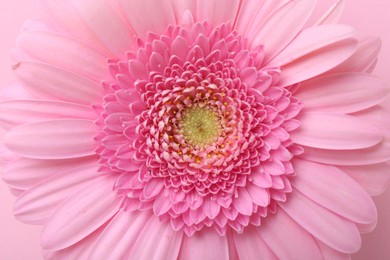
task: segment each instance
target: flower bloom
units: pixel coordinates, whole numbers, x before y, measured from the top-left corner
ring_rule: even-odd
[[[376,210],[370,196],[382,192],[387,183],[390,156],[389,113],[382,105],[389,92],[388,85],[370,73],[375,65],[380,45],[378,38],[358,38],[353,28],[336,23],[344,2],[339,0],[315,23],[309,20],[316,5],[315,0],[265,1],[124,0],[66,1],[41,0],[46,20],[27,22],[17,41],[14,70],[19,82],[2,89],[0,108],[0,124],[3,128],[2,161],[4,165],[3,178],[18,197],[15,206],[15,217],[26,223],[43,225],[42,244],[46,259],[346,259],[361,247],[360,232],[370,232],[376,225]]]

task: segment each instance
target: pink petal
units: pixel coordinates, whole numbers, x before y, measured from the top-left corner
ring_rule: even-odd
[[[266,244],[259,234],[258,228],[251,226],[244,230],[244,234],[239,234],[235,232],[233,234],[235,246],[239,257],[239,259],[265,259],[269,260],[274,259],[278,259],[271,250]]]
[[[97,163],[94,167],[85,167],[72,169],[72,171],[51,177],[29,189],[16,200],[14,207],[14,213],[17,219],[24,222],[32,224],[38,224],[42,225],[60,204],[73,194],[75,194],[85,186],[94,181],[99,176],[97,173]]]
[[[151,216],[150,212],[127,212],[120,210],[110,222],[99,237],[92,250],[89,259],[125,259],[129,254],[141,232],[152,216]]]
[[[282,66],[292,62],[304,56],[338,42],[348,39],[352,38],[355,34],[355,30],[351,27],[344,25],[327,25],[312,27],[304,30],[284,49],[272,60],[266,65],[272,67],[278,66]]]
[[[264,45],[265,49],[266,61],[272,58],[288,44],[299,32],[313,11],[317,1],[309,0],[298,0],[296,1],[288,1],[283,5],[278,8],[261,23],[256,26],[258,31],[252,35],[247,35],[250,44],[252,48],[259,45]]]
[[[9,163],[3,168],[2,177],[5,182],[12,187],[17,189],[26,190],[52,176],[66,172],[70,171],[77,168],[97,164],[98,162],[96,157],[86,157],[82,158],[73,159],[65,160],[39,160],[24,158],[19,158]]]
[[[261,0],[257,1],[245,1],[241,4],[240,9],[235,22],[236,27],[237,31],[244,35],[251,35],[253,38],[253,33],[256,33],[258,29],[258,25],[263,22],[265,18],[277,8],[280,4],[282,0],[268,1]]]
[[[179,36],[173,40],[171,50],[171,55],[174,55],[181,59],[181,61],[184,61],[186,58],[188,54],[189,50],[189,45],[185,39],[183,37]]]
[[[382,103],[373,107],[358,112],[353,114],[353,116],[355,116],[372,124],[378,127],[386,137],[386,138],[390,138],[390,118],[388,115],[389,111],[390,113],[390,108],[386,106],[390,105],[390,95],[387,95],[385,101]]]
[[[21,190],[12,188],[9,188],[10,193],[14,196],[17,197],[21,195],[25,192],[25,190]]]
[[[249,183],[246,188],[253,202],[254,203],[259,206],[265,207],[269,205],[270,200],[270,196],[267,190],[265,189]]]
[[[74,1],[60,1],[44,0],[40,0],[40,3],[44,11],[43,13],[47,19],[49,23],[55,27],[59,31],[65,32],[77,39],[90,45],[101,51],[108,57],[112,55],[106,47],[102,44],[94,33],[86,24],[80,16],[73,4]]]
[[[37,97],[25,89],[20,83],[14,82],[7,85],[4,85],[0,87],[0,100],[3,101],[9,101],[17,99],[23,99],[27,100],[36,98]]]
[[[130,121],[134,119],[128,112],[121,112],[119,113],[112,113],[107,116],[104,121],[105,126],[110,130],[115,132],[122,133],[125,127],[125,124]]]
[[[142,79],[147,79],[148,77],[148,75],[144,64],[137,60],[130,60],[128,64],[129,68],[129,72],[131,77],[135,80]]]
[[[348,39],[328,46],[308,55],[304,56],[301,58],[282,67],[281,80],[279,83],[282,86],[288,86],[311,78],[319,75],[323,73],[328,71],[341,63],[351,56],[356,50],[357,46],[357,41],[354,39]]]
[[[154,52],[153,52],[150,57],[149,62],[150,69],[153,71],[157,71],[158,72],[163,73],[163,69],[166,67],[166,63],[164,58],[161,54]]]
[[[220,212],[220,206],[217,202],[216,200],[212,200],[210,197],[206,197],[203,201],[203,211],[206,216],[210,219],[215,219]]]
[[[253,170],[251,176],[252,180],[253,184],[254,184],[261,188],[268,188],[272,186],[272,181],[271,177],[263,172],[257,170],[258,168],[254,168],[256,169],[254,172]]]
[[[238,192],[236,197],[234,198],[233,203],[234,208],[240,213],[244,215],[249,216],[252,214],[253,210],[253,204],[250,196],[246,188],[238,188],[237,192]]]
[[[96,0],[92,1],[72,1],[76,9],[89,28],[106,47],[117,57],[122,59],[126,58],[126,52],[130,49],[135,46],[136,39],[135,38],[135,34],[127,24],[124,18],[116,11],[112,2],[104,0]]]
[[[344,166],[339,168],[346,173],[354,179],[372,196],[376,196],[382,194],[390,184],[390,162],[385,162],[383,163],[370,165],[352,166]]]
[[[342,253],[324,244],[320,241],[316,240],[316,242],[320,250],[323,257],[323,259],[340,260],[351,260],[351,258],[350,254],[348,254]]]
[[[147,33],[152,32],[158,34],[164,33],[168,26],[176,23],[175,15],[171,4],[168,4],[163,1],[143,0],[119,0],[120,3],[132,28],[141,38],[146,39]],[[145,19],[146,16],[149,19]]]
[[[339,0],[333,4],[330,8],[316,23],[316,25],[329,24],[333,24],[337,23],[343,12],[345,5],[345,1],[343,0]]]
[[[157,179],[155,178],[148,181],[143,190],[143,194],[146,200],[147,199],[153,199],[160,194],[160,193],[164,187],[164,183],[163,180]]]
[[[167,223],[162,222],[156,217],[152,217],[149,222],[145,225],[138,238],[132,250],[130,256],[126,259],[177,259],[179,254],[183,238],[183,231],[174,231],[171,226]]]
[[[61,250],[57,251],[44,251],[44,255],[45,259],[87,259],[92,251],[95,244],[97,240],[101,235],[107,224],[104,224],[92,233],[80,241],[71,246]]]
[[[154,202],[153,207],[153,211],[156,216],[160,216],[166,213],[171,209],[172,205],[172,204],[168,195],[164,194],[159,195]]]
[[[259,229],[259,234],[278,259],[321,259],[321,254],[312,236],[303,229],[282,210],[278,209],[276,213],[264,222]]]
[[[185,236],[184,237],[179,257],[179,259],[192,260],[208,259],[229,260],[229,253],[228,244],[226,236],[221,236],[214,230],[205,228],[200,231],[196,232],[193,236],[189,237]]]
[[[236,17],[239,6],[239,1],[233,0],[227,0],[223,1],[197,1],[197,20],[201,22],[206,21],[210,23],[211,25],[216,26],[220,25],[223,23],[228,23],[232,24]]]
[[[306,197],[297,191],[291,193],[287,202],[278,205],[300,225],[316,238],[332,248],[344,253],[355,253],[360,249],[361,243],[360,233],[353,223],[327,210]]]
[[[299,90],[293,95],[295,96],[304,103],[305,109],[316,110],[316,111],[342,113],[346,114],[355,112],[369,108],[382,102],[389,93],[389,89],[387,85],[384,81],[373,75],[358,73],[346,73],[344,74],[332,74],[320,77],[307,81],[300,85]]]
[[[233,236],[233,233],[236,231],[228,230],[227,229],[226,237],[227,237],[229,252],[229,260],[238,260],[240,259],[237,253],[237,251]]]
[[[359,41],[358,47],[356,51],[349,58],[339,65],[333,69],[328,72],[330,73],[353,72],[365,72],[369,71],[376,62],[379,53],[381,48],[381,42],[380,38],[376,37],[368,37]]]
[[[0,102],[0,124],[1,126],[9,129],[18,125],[53,119],[66,118],[74,118],[89,119],[93,120],[97,118],[97,114],[90,107],[73,103],[55,101],[21,100],[13,100],[13,101]]]
[[[271,161],[264,162],[262,165],[263,168],[265,173],[272,175],[280,175],[285,173],[285,168],[282,162],[276,158]]]
[[[177,24],[178,23],[182,20],[180,20],[185,12],[188,11],[194,15],[196,14],[196,7],[197,9],[196,3],[197,5],[196,1],[192,0],[172,0],[172,5],[175,15]]]
[[[341,165],[360,165],[375,164],[384,162],[390,160],[390,144],[388,141],[384,141],[376,145],[369,148],[357,150],[330,150],[320,149],[308,147],[304,147],[304,153],[298,156],[310,161],[328,164]]]
[[[377,222],[372,222],[374,223],[366,224],[361,224],[357,223],[356,225],[358,229],[361,234],[364,234],[372,232],[376,228],[377,224]]]
[[[18,47],[24,52],[32,57],[34,60],[54,66],[82,76],[99,83],[103,80],[109,80],[111,77],[107,68],[107,56],[82,43],[71,38],[50,32],[34,31],[36,32],[27,32],[20,34],[17,40]],[[53,55],[53,53],[61,53],[61,55]]]
[[[377,128],[358,118],[345,115],[340,115],[320,113],[303,113],[298,117],[301,124],[299,128],[291,133],[291,139],[296,143],[307,146],[316,148],[340,150],[346,150],[361,149],[371,147],[379,143],[383,138],[383,137]]]
[[[111,175],[100,178],[95,182],[85,187],[79,192],[67,200],[53,213],[44,227],[42,235],[42,245],[45,250],[59,250],[70,246],[83,239],[104,224],[118,212],[121,202],[121,198],[112,189],[116,177]]]
[[[315,163],[299,159],[294,159],[293,164],[295,172],[297,175],[292,181],[292,185],[304,195],[322,206],[352,221],[365,224],[375,223],[377,215],[375,206],[370,196],[364,191],[360,185],[338,168],[332,166]],[[368,175],[371,173],[365,173]]]
[[[52,97],[67,101],[84,104],[99,103],[101,99],[103,92],[100,85],[87,79],[74,74],[46,64],[31,62],[23,62],[18,64],[15,68],[16,77],[26,86],[26,88],[40,95]]]
[[[96,127],[93,121],[72,119],[61,119],[57,120],[47,121],[18,126],[9,131],[5,137],[5,145],[12,151],[29,158],[40,159],[58,159],[75,158],[93,155],[96,144],[93,138],[96,133]]]
[[[29,19],[24,22],[21,29],[22,32],[33,31],[48,31],[49,29],[47,25],[43,19],[36,18],[38,19]]]

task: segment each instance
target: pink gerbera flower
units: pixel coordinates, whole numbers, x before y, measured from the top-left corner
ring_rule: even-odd
[[[369,74],[374,67],[380,45],[377,38],[358,39],[350,26],[335,24],[344,2],[339,1],[315,24],[307,22],[317,2],[313,0],[240,0],[213,1],[101,0],[41,0],[46,20],[27,22],[17,42],[14,70],[19,82],[4,89],[0,106],[0,124],[6,131],[2,148],[4,165],[3,178],[18,197],[15,206],[15,217],[26,223],[43,225],[42,244],[47,259],[339,259],[346,259],[360,248],[360,232],[372,231],[376,222],[376,209],[369,195],[378,194],[387,184],[390,155],[389,114],[381,105],[390,91],[382,80]]]

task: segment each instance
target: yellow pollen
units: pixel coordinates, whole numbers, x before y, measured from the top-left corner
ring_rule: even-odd
[[[217,100],[217,99],[214,95],[213,100]]]
[[[222,103],[226,106],[229,104],[226,102]]]
[[[193,145],[198,145],[202,146],[207,144],[211,144],[220,136],[221,128],[222,128],[217,115],[210,109],[206,107],[200,108],[202,107],[195,106],[184,111],[183,115],[179,122],[179,128],[181,129],[184,139],[188,142]]]

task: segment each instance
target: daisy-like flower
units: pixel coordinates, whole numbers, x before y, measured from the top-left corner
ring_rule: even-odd
[[[26,223],[43,225],[42,244],[46,259],[346,259],[361,247],[360,233],[372,230],[376,222],[376,210],[370,196],[381,192],[387,183],[390,156],[389,113],[381,105],[390,91],[382,80],[369,74],[375,65],[380,45],[378,38],[358,38],[353,28],[335,23],[345,2],[339,0],[315,23],[308,21],[316,5],[315,0],[197,0],[61,0],[41,0],[46,20],[27,22],[17,41],[14,70],[19,83],[4,88],[0,105],[0,123],[5,130],[2,150],[4,167],[3,178],[18,197],[15,206],[15,217]]]

